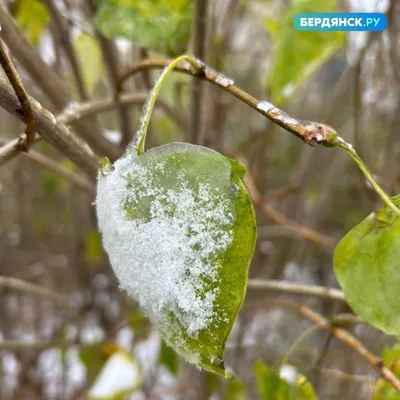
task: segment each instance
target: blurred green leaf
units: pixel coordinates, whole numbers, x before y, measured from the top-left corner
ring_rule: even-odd
[[[105,66],[103,61],[100,47],[96,39],[85,33],[81,33],[76,38],[73,45],[76,52],[86,86],[90,93],[95,89],[97,85],[105,74]]]
[[[256,378],[260,400],[318,400],[311,385],[304,376],[299,375],[296,380],[296,385],[291,385],[285,380],[281,378],[265,364],[260,360],[255,362],[253,367]]]
[[[228,381],[227,386],[227,388],[224,400],[245,400],[250,399],[248,398],[246,385],[242,382],[240,381],[235,379],[235,380]]]
[[[173,375],[177,375],[178,374],[179,366],[179,358],[176,352],[170,347],[166,344],[164,340],[161,340],[161,344],[160,355],[159,360],[161,364],[165,365],[168,369]]]
[[[150,321],[142,314],[138,312],[138,313],[129,316],[128,319],[128,323],[129,325],[132,329],[134,333],[135,337],[135,341],[146,340],[148,337],[150,333],[151,327]]]
[[[163,51],[172,56],[180,54],[186,51],[188,42],[190,37],[190,31],[192,16],[192,0],[101,0],[98,7],[95,18],[95,23],[99,30],[105,35],[112,38],[119,37],[123,37],[128,39],[138,46],[146,47]]]
[[[65,178],[50,170],[46,168],[41,168],[40,173],[40,183],[42,188],[46,195],[51,196],[59,192],[65,191],[69,186],[69,182],[66,181]]]
[[[46,7],[41,1],[37,0],[20,0],[16,9],[15,18],[17,23],[27,38],[33,45],[37,45],[41,36],[43,32],[47,26],[50,20],[50,16]]]
[[[293,0],[292,4],[274,24],[269,18],[265,23],[268,30],[274,40],[272,55],[273,64],[272,64],[267,83],[267,90],[271,91],[273,102],[278,105],[292,96],[295,90],[306,82],[312,74],[334,54],[344,43],[345,36],[344,32],[309,32],[297,31],[293,25],[293,19],[296,14],[303,12],[332,12],[336,11],[336,0],[327,0],[323,2],[319,0]],[[279,31],[279,35],[274,33]]]
[[[203,373],[205,374],[205,378],[207,389],[208,389],[210,393],[216,392],[218,390],[219,386],[219,377],[216,375],[210,372],[205,370]]]
[[[109,354],[106,353],[102,350],[104,343],[99,343],[97,344],[89,345],[82,347],[79,351],[79,358],[84,367],[85,365],[88,382],[92,382],[95,377],[97,376],[104,364],[108,358]]]
[[[102,252],[102,247],[100,234],[96,231],[91,231],[86,234],[84,242],[84,252],[86,261],[90,263],[94,263],[98,262],[101,258]]]
[[[395,388],[384,379],[379,379],[375,386],[373,394],[372,400],[400,400],[400,395]],[[383,351],[382,357],[385,363],[395,374],[397,378],[400,378],[400,344],[398,343],[392,348],[385,347]]]

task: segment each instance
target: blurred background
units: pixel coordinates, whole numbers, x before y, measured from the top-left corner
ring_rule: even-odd
[[[400,3],[396,0],[206,0],[201,1],[101,0],[1,0],[0,9],[1,37],[5,42],[29,94],[55,114],[82,120],[70,126],[99,155],[116,159],[130,141],[138,125],[141,106],[159,71],[147,68],[124,83],[123,94],[138,93],[138,97],[122,106],[115,105],[89,117],[80,115],[80,104],[112,99],[118,78],[138,64],[152,58],[169,58],[186,52],[197,55],[211,67],[235,80],[235,84],[258,99],[270,101],[297,118],[328,123],[353,144],[384,189],[392,195],[400,193],[400,132]],[[313,323],[275,302],[283,299],[306,305],[329,319],[338,314],[352,313],[344,302],[249,287],[245,302],[226,346],[226,364],[241,380],[228,382],[189,365],[167,347],[134,302],[120,291],[101,244],[95,217],[93,190],[80,169],[43,139],[27,154],[22,154],[0,168],[0,399],[99,399],[265,399],[260,397],[253,366],[258,359],[276,371],[282,363],[281,376],[290,381],[299,372],[308,378],[320,400],[372,399],[379,373],[358,354],[322,329],[308,333],[294,348],[293,344]],[[149,128],[148,147],[175,141],[196,142],[241,159],[247,166],[256,202],[259,237],[250,272],[251,279],[274,280],[338,287],[332,268],[333,247],[347,231],[380,205],[379,199],[350,158],[338,149],[309,147],[221,89],[176,72],[165,83]],[[298,12],[327,12],[332,11],[384,12],[390,22],[384,32],[297,32],[291,22]],[[346,325],[374,354],[391,359],[396,340],[365,324]],[[25,125],[1,109],[0,114],[0,140],[2,145],[19,136]],[[34,284],[63,296],[67,302],[46,293],[34,293],[10,277]],[[393,391],[390,398],[376,393],[374,399],[400,399]]]

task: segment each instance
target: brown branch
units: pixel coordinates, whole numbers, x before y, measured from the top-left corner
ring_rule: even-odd
[[[0,62],[20,102],[20,110],[24,117],[24,121],[26,125],[25,133],[25,137],[20,137],[18,144],[22,151],[28,151],[30,146],[34,143],[36,134],[36,125],[33,114],[29,98],[17,71],[1,39],[0,40]]]
[[[305,306],[291,301],[280,300],[273,303],[276,305],[284,307],[299,313],[308,319],[319,325],[323,328],[331,332],[338,339],[350,347],[369,363],[373,367],[380,371],[381,375],[385,379],[400,393],[400,381],[388,367],[384,364],[383,360],[368,350],[357,338],[347,331],[334,325],[328,320],[322,316],[320,314]]]
[[[309,296],[339,301],[346,302],[342,291],[338,290],[338,289],[315,285],[300,284],[292,282],[284,281],[271,280],[261,279],[249,279],[248,284],[248,289],[261,290],[267,290],[279,292],[288,294]]]
[[[67,299],[60,295],[48,289],[25,281],[11,277],[0,276],[0,289],[5,288],[9,288],[15,290],[21,291],[25,293],[33,295],[42,297],[53,301],[60,306],[66,309],[71,313],[76,315],[78,310],[70,304]]]
[[[26,157],[47,168],[51,170],[67,180],[78,187],[89,193],[89,194],[94,195],[96,191],[95,185],[91,181],[63,167],[57,162],[49,157],[34,150],[32,150],[28,153],[23,153]]]
[[[34,117],[39,134],[55,147],[55,148],[81,168],[86,173],[93,178],[97,176],[98,164],[98,160],[88,146],[69,130],[65,125],[58,123],[54,115],[44,108],[36,101],[31,98],[31,104]],[[0,78],[0,106],[8,112],[18,118],[23,119],[22,115],[18,113],[19,101],[10,85],[2,78]],[[9,160],[18,153],[16,141],[14,141],[0,149],[0,165]]]
[[[26,157],[51,170],[72,183],[91,194],[95,194],[95,187],[93,183],[85,178],[63,167],[57,162],[49,157],[36,151],[32,149],[27,153],[21,153]],[[13,145],[14,141],[7,143],[4,147],[0,148],[0,156],[1,158],[2,150],[8,146]],[[0,139],[0,144],[4,144],[5,140]],[[1,159],[0,159],[0,165],[2,165]]]
[[[277,211],[266,202],[258,190],[252,177],[248,170],[244,178],[245,184],[254,203],[260,210],[265,215],[284,228],[293,232],[308,240],[328,248],[333,249],[336,245],[334,241],[328,237],[309,228],[301,225],[296,222],[291,220]],[[245,166],[247,164],[243,157],[239,156],[235,157]]]
[[[266,101],[260,101],[235,85],[233,81],[222,74],[208,67],[199,60],[192,59],[195,67],[190,63],[182,63],[174,69],[174,71],[187,74],[196,78],[207,81],[217,86],[223,90],[237,98],[273,122],[299,138],[305,143],[313,147],[319,144],[324,144],[333,145],[337,144],[337,135],[333,128],[325,124],[316,122],[299,120],[291,117],[283,111]],[[141,62],[132,69],[120,77],[116,83],[115,88],[115,98],[118,98],[126,80],[139,72],[149,69],[156,69],[163,68],[169,65],[172,60],[156,58],[158,59],[148,59]]]
[[[148,95],[147,93],[131,93],[122,95],[118,101],[116,101],[112,98],[108,99],[88,102],[79,104],[77,103],[68,107],[61,113],[57,117],[57,124],[75,124],[82,120],[98,114],[104,112],[118,108],[121,104],[126,105],[138,104],[142,105],[146,102]],[[18,140],[12,140],[0,148],[0,166],[5,164],[17,156],[21,153]],[[184,117],[177,113],[169,107],[170,106],[161,100],[156,103],[156,106],[161,108],[182,130],[185,130],[186,124]]]
[[[193,37],[193,52],[196,57],[202,60],[206,61],[206,34],[207,22],[208,0],[194,0],[194,14]],[[191,115],[190,136],[188,139],[193,143],[198,143],[201,131],[202,113],[202,106],[204,94],[203,86],[199,80],[194,80],[192,83],[191,106]]]
[[[117,47],[113,41],[106,38],[97,30],[95,34],[98,41],[107,70],[110,83],[113,88],[116,84],[120,75],[120,59]],[[131,116],[127,107],[120,105],[118,109],[120,128],[122,135],[122,139],[120,146],[124,149],[132,139],[134,132],[132,128]],[[95,9],[95,1],[88,1],[87,4],[90,15],[93,16]]]
[[[15,22],[4,4],[0,1],[0,17],[1,35],[11,52],[13,56],[25,69],[36,84],[50,101],[56,111],[60,111],[67,107],[71,101],[68,88],[64,81],[59,77],[55,71],[46,64],[40,56],[35,47],[28,42]],[[105,137],[96,134],[96,130],[93,129],[93,124],[87,121],[81,121],[77,127],[78,132],[96,152],[102,155],[106,155],[113,160],[120,156],[120,150],[111,144]]]
[[[87,100],[89,98],[88,93],[86,89],[83,76],[75,52],[71,43],[69,32],[64,19],[61,14],[54,0],[43,0],[47,7],[54,22],[54,25],[60,41],[65,51],[65,54],[68,60],[72,70],[80,96],[83,100]]]
[[[45,340],[38,340],[31,342],[22,341],[18,340],[4,340],[0,342],[0,350],[6,350],[15,352],[18,351],[25,352],[30,350],[35,351],[42,351],[49,348],[54,347],[67,347],[75,343],[73,343],[63,340],[55,340],[51,341]]]
[[[110,111],[123,105],[125,106],[139,104],[141,105],[145,103],[148,97],[148,93],[131,93],[122,95],[117,101],[113,98],[95,101],[79,104],[75,104],[73,107],[65,109],[57,118],[58,121],[68,124],[77,122],[81,120],[103,112]],[[186,127],[186,122],[184,117],[177,113],[167,104],[161,100],[156,102],[156,107],[160,107],[183,131]]]

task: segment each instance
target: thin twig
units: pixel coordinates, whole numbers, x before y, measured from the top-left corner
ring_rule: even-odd
[[[0,2],[0,17],[1,35],[13,56],[18,62],[28,73],[35,83],[50,101],[51,106],[58,112],[66,108],[71,101],[69,93],[69,88],[56,72],[43,60],[37,50],[24,36],[22,32],[9,12],[4,2]],[[110,159],[114,160],[119,157],[121,153],[119,149],[107,140],[104,136],[100,135],[93,128],[93,124],[88,121],[81,121],[77,127],[77,131],[97,153],[108,156]],[[38,131],[40,123],[36,120]]]
[[[287,217],[277,211],[266,202],[258,190],[252,177],[248,171],[245,176],[244,179],[245,184],[254,203],[263,213],[265,215],[286,229],[292,231],[308,240],[312,241],[318,244],[331,249],[335,248],[335,242],[326,236],[287,218]],[[237,156],[235,157],[246,167],[246,162],[242,156]]]
[[[69,181],[84,190],[91,194],[95,194],[95,187],[93,183],[85,178],[63,167],[57,162],[49,157],[36,151],[32,149],[27,153],[21,153],[26,157],[51,170]],[[0,157],[1,155],[1,150],[5,147],[10,145],[13,142],[9,142],[4,147],[0,148]],[[0,144],[4,144],[4,140],[0,139]]]
[[[384,364],[383,360],[368,350],[357,338],[347,331],[334,325],[328,320],[318,313],[306,306],[293,302],[284,300],[274,301],[275,305],[284,307],[290,309],[299,313],[308,319],[318,324],[325,329],[331,332],[339,340],[346,344],[364,358],[370,365],[379,370],[383,378],[386,380],[400,393],[400,381],[388,367]]]
[[[22,151],[28,151],[30,146],[34,143],[36,132],[36,125],[28,95],[25,89],[17,71],[1,39],[0,40],[0,62],[20,102],[20,110],[24,117],[24,121],[26,125],[25,133],[25,137],[21,137],[19,141],[19,145]]]
[[[53,171],[73,184],[94,196],[96,190],[95,185],[87,179],[63,167],[57,162],[49,157],[34,150],[32,150],[28,153],[22,153],[28,158],[49,169]]]
[[[83,75],[77,58],[75,52],[71,43],[69,32],[64,19],[61,14],[54,0],[44,0],[54,22],[54,25],[57,32],[57,35],[64,49],[67,58],[71,67],[81,99],[87,100],[89,96],[85,86]]]
[[[96,29],[95,34],[101,49],[103,59],[106,65],[109,80],[112,87],[116,86],[120,72],[120,59],[117,47],[113,41],[105,37]],[[132,138],[134,133],[132,126],[131,115],[128,108],[121,104],[118,109],[120,128],[122,135],[122,139],[120,145],[123,149],[127,146]],[[89,13],[93,17],[96,7],[96,1],[88,1],[87,5]]]
[[[25,293],[42,297],[53,301],[60,306],[66,309],[71,313],[76,315],[78,310],[70,304],[67,299],[60,295],[48,289],[25,281],[11,277],[0,276],[0,289],[5,288],[9,288],[15,290],[21,291]]]
[[[206,61],[205,54],[206,56],[206,30],[207,20],[208,0],[194,0],[194,14],[193,37],[193,51],[195,56],[200,59]],[[190,136],[189,140],[193,143],[198,143],[201,131],[202,113],[202,102],[204,91],[200,81],[194,80],[192,83],[191,106],[191,117]]]
[[[39,340],[28,342],[17,340],[2,340],[0,343],[0,350],[6,350],[15,352],[16,351],[20,351],[25,352],[30,350],[39,351],[54,347],[67,347],[75,343],[73,343],[63,340],[55,340],[51,341],[43,340]]]
[[[77,103],[69,107],[57,116],[57,121],[67,124],[74,123],[97,114],[115,109],[123,105],[125,106],[137,104],[141,105],[145,103],[148,97],[148,93],[130,93],[122,95],[118,100],[112,98],[84,103]],[[180,128],[184,130],[186,126],[186,122],[184,117],[177,113],[166,103],[161,100],[156,102],[156,106],[164,110],[165,112]]]
[[[342,291],[338,290],[338,289],[315,285],[310,285],[291,282],[285,281],[269,280],[263,279],[250,279],[248,282],[248,288],[256,290],[267,290],[289,294],[315,297],[346,302]]]
[[[233,80],[214,70],[208,67],[199,60],[193,59],[193,63],[182,63],[174,69],[174,71],[184,73],[199,79],[207,81],[215,85],[234,96],[273,122],[299,138],[304,142],[312,147],[322,143],[331,144],[336,144],[336,133],[333,128],[326,124],[315,122],[299,120],[291,117],[284,112],[267,101],[260,101],[235,85]],[[126,80],[139,72],[149,69],[157,69],[167,67],[172,60],[156,58],[158,59],[148,59],[141,62],[132,69],[120,77],[116,83],[115,88],[115,98],[118,98]],[[197,64],[196,68],[192,67],[195,62]]]
[[[90,148],[68,129],[65,125],[58,123],[54,115],[44,108],[37,102],[31,99],[31,105],[36,122],[39,134],[55,147],[59,151],[77,165],[86,173],[92,177],[97,177],[98,163],[99,161]],[[24,118],[18,112],[19,101],[12,89],[5,79],[0,78],[0,106],[8,112],[18,118]],[[10,160],[12,155],[15,155],[16,151],[15,141],[0,149],[0,161],[6,161]]]

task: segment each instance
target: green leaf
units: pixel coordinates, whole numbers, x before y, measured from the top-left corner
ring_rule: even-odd
[[[260,360],[255,362],[253,367],[256,378],[259,395],[260,400],[318,400],[311,385],[305,377],[301,375],[298,376],[295,385],[291,385],[285,380],[281,378],[265,364]]]
[[[138,313],[133,314],[128,317],[128,322],[129,326],[133,329],[135,341],[146,340],[149,336],[151,329],[151,325],[148,319],[142,314],[138,312]]]
[[[345,36],[344,32],[309,32],[297,31],[293,26],[293,19],[298,13],[305,12],[332,12],[336,11],[336,0],[330,0],[324,1],[316,0],[293,0],[292,4],[275,23],[270,20],[266,20],[266,27],[274,40],[272,54],[273,63],[269,75],[267,83],[267,90],[271,91],[273,102],[278,105],[292,96],[295,90],[305,83],[313,73],[333,55],[344,43]],[[274,35],[274,32],[279,32],[279,34]]]
[[[140,387],[142,383],[142,372],[136,360],[130,354],[123,350],[119,350],[110,356],[92,385],[88,392],[88,400],[121,400],[125,399],[127,395],[132,393]]]
[[[395,388],[384,379],[379,379],[375,386],[373,394],[372,400],[400,400],[400,395]],[[395,374],[397,378],[400,378],[400,345],[398,342],[392,349],[385,347],[383,351],[383,359],[385,363],[391,370]]]
[[[254,210],[248,193],[241,180],[246,171],[240,164],[204,147],[180,143],[173,143],[152,149],[138,156],[132,148],[114,164],[114,170],[98,179],[97,214],[104,245],[121,286],[137,299],[152,322],[157,326],[166,342],[187,360],[210,371],[229,377],[223,362],[225,343],[244,299],[250,261],[253,255],[257,233]]]
[[[192,0],[101,0],[95,16],[95,23],[99,30],[105,35],[112,38],[119,37],[123,37],[132,41],[135,45],[163,51],[172,56],[185,52],[190,36],[190,30],[192,18]]]
[[[236,379],[228,381],[227,386],[226,394],[225,395],[224,400],[247,400],[249,399],[246,386],[244,383]]]
[[[33,45],[37,45],[42,34],[46,28],[50,20],[50,16],[46,7],[42,1],[36,0],[20,0],[16,11],[15,18],[17,23],[27,38]]]
[[[107,359],[109,355],[103,351],[104,343],[96,343],[96,344],[84,346],[79,351],[79,358],[82,364],[85,366],[86,370],[87,379],[90,383],[95,378],[100,371]]]
[[[96,231],[91,231],[86,234],[84,242],[84,252],[85,258],[88,263],[93,263],[91,264],[98,262],[101,258],[102,252],[101,239],[99,233]]]
[[[178,374],[179,366],[179,359],[176,353],[171,347],[166,344],[164,340],[161,340],[161,344],[160,355],[159,359],[161,364],[165,365],[168,369],[173,375],[177,375]]]
[[[86,87],[91,94],[105,74],[105,67],[99,45],[95,38],[85,33],[80,33],[75,39],[73,44],[83,76]]]
[[[337,279],[351,308],[363,319],[374,326],[389,334],[400,334],[400,303],[399,298],[400,276],[400,218],[387,206],[386,206],[376,212],[371,214],[359,224],[347,233],[337,246],[334,253],[334,268]],[[391,198],[396,206],[400,207],[400,196]]]

